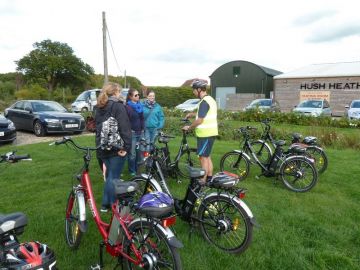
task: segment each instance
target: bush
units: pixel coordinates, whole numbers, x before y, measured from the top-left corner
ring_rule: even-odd
[[[47,90],[38,85],[30,85],[28,88],[24,88],[16,92],[15,93],[15,97],[18,99],[49,99],[49,94]]]
[[[156,100],[162,107],[173,108],[177,105],[181,103],[182,103],[188,99],[190,99],[194,98],[194,96],[190,87],[148,87],[148,89],[150,89],[154,91],[156,95]]]

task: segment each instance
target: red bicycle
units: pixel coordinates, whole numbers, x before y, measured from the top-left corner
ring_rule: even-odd
[[[176,238],[169,227],[175,223],[176,217],[172,215],[173,207],[173,201],[170,202],[164,198],[163,193],[152,193],[152,198],[146,198],[137,202],[134,201],[134,196],[138,189],[137,183],[133,182],[124,182],[119,179],[114,179],[114,188],[117,200],[111,207],[111,217],[109,223],[104,222],[100,217],[93,194],[91,182],[89,174],[89,166],[91,159],[91,152],[97,149],[92,147],[83,147],[78,145],[69,137],[64,137],[62,140],[54,142],[55,145],[66,144],[84,152],[84,164],[81,175],[77,176],[78,184],[74,186],[70,192],[66,208],[65,228],[66,242],[71,249],[77,249],[80,244],[83,233],[87,231],[86,208],[86,201],[103,240],[100,244],[100,262],[90,269],[100,269],[104,268],[103,255],[104,246],[111,256],[118,258],[117,264],[114,269],[121,266],[127,269],[181,269],[181,263],[179,254],[177,249],[182,247],[182,243]]]

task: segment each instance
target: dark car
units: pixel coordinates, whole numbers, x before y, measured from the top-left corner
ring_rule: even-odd
[[[81,115],[68,112],[63,106],[58,103],[53,101],[35,100],[21,100],[23,101],[18,101],[10,107],[5,110],[5,117],[12,120],[17,130],[29,130],[34,132],[36,136],[43,136],[47,133],[61,133],[65,132],[80,133],[85,129],[85,120]]]
[[[16,138],[16,130],[14,125],[12,121],[8,119],[7,119],[2,115],[0,115],[0,143],[9,142],[11,142],[15,140]]]
[[[267,111],[274,112],[280,112],[280,107],[277,101],[276,101],[272,99],[255,99],[248,105],[243,109],[244,111],[255,110],[259,110],[263,112]]]

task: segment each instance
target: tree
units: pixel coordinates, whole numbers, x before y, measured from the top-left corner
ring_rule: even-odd
[[[65,43],[53,42],[50,40],[46,40],[34,43],[33,47],[36,48],[27,55],[15,62],[18,65],[16,70],[24,74],[26,80],[31,83],[37,83],[47,88],[50,93],[59,86],[74,88],[83,88],[83,87],[94,73],[93,69],[90,65],[86,64],[80,59],[75,56],[72,48]]]

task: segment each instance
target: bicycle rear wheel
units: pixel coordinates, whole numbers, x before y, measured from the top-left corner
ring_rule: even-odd
[[[227,171],[235,174],[239,176],[239,181],[243,180],[248,176],[250,168],[250,165],[248,159],[244,157],[244,155],[240,152],[232,151],[225,154],[224,155],[221,159],[220,164],[220,170],[223,171]]]
[[[281,179],[286,187],[290,190],[296,192],[305,192],[310,190],[316,185],[318,178],[317,170],[311,161],[307,160],[305,157],[293,156],[294,157],[289,157],[285,159],[285,160],[281,165],[279,171]]]
[[[310,157],[315,159],[315,166],[318,172],[319,173],[323,173],[327,168],[328,164],[328,160],[327,156],[322,148],[315,146],[310,146],[306,147],[306,152],[309,156]]]
[[[153,264],[153,269],[168,269],[181,270],[181,260],[177,248],[171,246],[166,236],[157,226],[153,227],[152,223],[145,221],[140,221],[140,220],[130,224],[129,231],[133,236],[131,244],[134,244],[137,250],[141,252],[143,262]],[[137,259],[127,239],[124,240],[124,248],[127,254],[137,261]],[[131,270],[136,269],[145,269],[143,267],[133,264],[128,260],[124,259],[125,269]]]
[[[197,154],[197,149],[193,148],[189,148],[191,149],[185,150],[181,155],[177,163],[176,162],[177,170],[178,174],[182,177],[186,178],[186,179],[190,178],[190,175],[187,166],[189,166],[197,168],[201,168],[201,164],[199,158]]]
[[[66,242],[69,247],[69,248],[74,250],[78,248],[81,242],[82,234],[83,234],[81,230],[79,225],[80,217],[79,203],[78,198],[74,192],[73,190],[69,195],[67,203],[66,211],[65,224],[65,234]]]
[[[250,245],[252,238],[253,226],[250,221],[250,218],[246,212],[239,203],[228,197],[215,195],[207,198],[201,203],[198,213],[198,216],[200,220],[200,229],[205,239],[220,249],[229,253],[237,254],[243,252]]]

